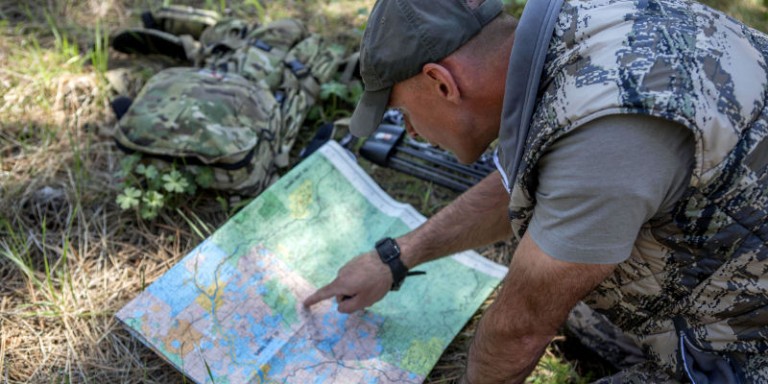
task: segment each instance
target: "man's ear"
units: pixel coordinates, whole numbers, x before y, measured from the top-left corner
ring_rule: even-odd
[[[428,86],[436,92],[443,98],[452,103],[458,103],[461,98],[461,93],[455,78],[449,69],[442,65],[434,63],[426,63],[422,69],[422,74],[424,74]]]

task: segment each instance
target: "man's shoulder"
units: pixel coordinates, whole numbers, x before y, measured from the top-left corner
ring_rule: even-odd
[[[536,192],[536,203],[530,230],[541,247],[554,257],[571,262],[619,262],[627,258],[641,226],[653,218],[666,212],[679,200],[689,183],[694,147],[691,133],[686,127],[672,122],[646,116],[616,115],[595,120],[578,127],[556,141],[542,156],[538,166],[538,180]]]

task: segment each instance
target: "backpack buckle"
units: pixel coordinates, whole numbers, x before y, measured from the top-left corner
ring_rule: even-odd
[[[267,52],[271,51],[273,47],[267,43],[260,39],[257,39],[251,44],[255,47]]]
[[[290,69],[298,79],[302,79],[306,77],[310,74],[309,70],[303,63],[296,59],[284,63],[290,68]]]
[[[280,90],[276,90],[274,93],[275,100],[276,100],[278,104],[282,107],[285,103],[286,98],[286,94],[284,91]]]

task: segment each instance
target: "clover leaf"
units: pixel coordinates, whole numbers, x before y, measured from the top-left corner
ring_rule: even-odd
[[[204,188],[210,188],[213,184],[215,180],[214,172],[211,168],[207,167],[202,167],[195,177],[195,182],[199,185]]]
[[[126,210],[137,207],[139,204],[139,199],[143,193],[135,187],[129,187],[124,189],[122,193],[117,196],[116,201],[122,210]]]
[[[146,166],[143,164],[139,164],[136,168],[136,172],[137,174],[141,174],[148,178],[149,179],[155,179],[159,174],[158,170],[157,169],[154,165],[150,165]]]
[[[156,191],[148,191],[144,196],[141,201],[147,206],[154,209],[160,209],[164,204],[164,195]]]
[[[159,211],[156,209],[151,207],[145,206],[143,206],[140,211],[140,216],[141,214],[142,219],[149,220],[153,219],[158,216]]]
[[[120,172],[122,175],[124,177],[130,174],[136,165],[141,160],[141,156],[135,153],[125,157],[120,160]]]
[[[185,177],[181,173],[176,170],[172,170],[170,173],[162,176],[162,179],[164,183],[163,188],[167,191],[173,193],[173,192],[182,193],[188,188],[188,183]]]

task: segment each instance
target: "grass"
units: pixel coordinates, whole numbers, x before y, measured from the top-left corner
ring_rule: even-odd
[[[163,0],[48,1],[34,0],[23,2],[0,2],[0,282],[0,383],[185,383],[186,379],[116,324],[113,314],[231,216],[239,203],[214,194],[200,193],[194,200],[176,210],[161,213],[154,221],[144,221],[134,214],[122,212],[115,202],[119,184],[116,176],[122,156],[114,147],[110,135],[114,122],[107,102],[118,93],[134,96],[149,76],[167,63],[117,55],[107,47],[107,34],[122,26],[137,25],[140,10],[159,8]],[[357,43],[373,0],[238,2],[222,0],[179,1],[180,3],[230,10],[233,14],[263,20],[288,16],[306,19],[310,27],[349,47]],[[367,169],[396,198],[410,203],[429,216],[450,202],[456,194],[442,188],[384,168],[368,165]],[[432,383],[452,383],[462,372],[468,346],[482,309],[455,339],[426,381]],[[585,382],[580,364],[565,359],[553,344],[528,382],[537,383]],[[718,5],[762,28],[766,26],[765,4],[755,1],[719,1]],[[515,244],[502,243],[481,250],[484,256],[507,264]],[[519,10],[520,0],[507,1]],[[311,132],[300,139],[306,142]]]

